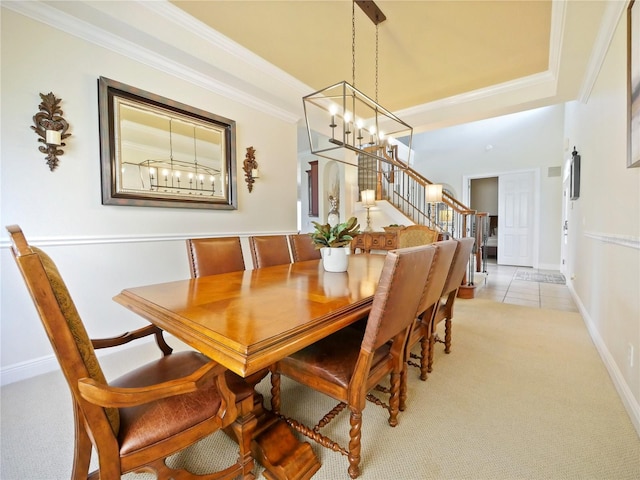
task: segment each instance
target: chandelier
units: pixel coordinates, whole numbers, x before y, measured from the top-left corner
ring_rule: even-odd
[[[200,128],[206,136],[206,132],[201,126],[181,120],[177,120],[182,126],[181,131],[176,132],[173,123],[175,118],[167,117],[168,122],[169,158],[147,159],[136,163],[128,162],[123,162],[123,166],[132,165],[138,168],[134,176],[124,178],[123,172],[123,188],[154,191],[175,195],[220,196],[223,186],[222,169],[214,167],[210,162],[199,163],[197,142],[208,144],[208,139],[199,137],[196,130]],[[193,141],[193,160],[180,160],[174,156],[174,137],[182,137],[182,151],[179,155],[184,156],[184,147],[188,139]],[[192,129],[193,134],[191,139],[187,138],[186,134],[188,129]]]
[[[378,24],[387,19],[373,1],[352,0],[352,84],[345,80],[303,97],[304,112],[312,154],[356,166],[362,155],[402,168],[407,168],[409,164],[408,154],[405,162],[398,155],[399,138],[407,138],[410,152],[413,128],[378,103],[377,98],[378,76]],[[355,87],[355,6],[356,2],[376,25],[376,91],[375,100],[366,95]]]

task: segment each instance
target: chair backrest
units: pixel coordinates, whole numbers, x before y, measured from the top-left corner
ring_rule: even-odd
[[[442,296],[446,296],[458,289],[463,281],[467,266],[475,241],[474,237],[464,237],[457,240],[458,243],[447,279],[443,288]]]
[[[436,248],[436,250],[427,279],[420,304],[418,308],[418,316],[422,315],[431,307],[435,305],[439,300],[449,273],[458,244],[457,240],[445,240],[433,244]]]
[[[412,225],[398,231],[398,248],[405,248],[415,246],[431,244],[437,241],[439,233],[436,231],[424,225]]]
[[[289,235],[288,238],[294,263],[297,262],[316,259],[321,259],[321,253],[320,249],[316,249],[311,237],[307,234],[297,234],[293,235]]]
[[[102,409],[83,400],[79,392],[78,379],[89,377],[100,383],[107,383],[98,361],[93,346],[66,286],[55,264],[48,255],[36,247],[29,246],[19,226],[13,225],[7,227],[12,243],[12,252],[41,320],[76,404],[85,408],[100,409],[104,411],[114,433],[119,431],[119,411],[115,408]],[[93,420],[97,417],[92,415]]]
[[[203,276],[211,275],[244,270],[245,266],[241,244],[239,236],[233,237],[221,237],[209,238],[187,239],[186,241],[191,277],[195,278]]]
[[[369,315],[361,349],[370,353],[399,334],[408,329],[415,319],[426,281],[436,249],[433,245],[394,250],[388,252],[374,297],[371,310]]]
[[[252,255],[253,264],[254,268],[260,268],[277,265],[291,263],[291,259],[286,235],[274,235],[270,236],[255,236],[249,237],[249,242]]]

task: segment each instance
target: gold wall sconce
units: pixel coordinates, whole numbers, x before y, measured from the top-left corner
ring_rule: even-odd
[[[253,186],[255,179],[259,178],[258,164],[255,158],[255,150],[252,146],[246,148],[247,152],[243,164],[243,169],[245,173],[245,180],[247,183],[249,192],[252,192]]]
[[[31,127],[39,137],[37,141],[45,144],[39,146],[39,151],[45,154],[47,163],[52,172],[58,165],[58,156],[63,155],[64,151],[60,148],[67,145],[62,141],[72,135],[66,132],[69,127],[68,123],[62,116],[63,112],[59,106],[61,99],[56,98],[53,93],[45,94],[40,93],[42,101],[39,106],[40,111],[33,116],[33,120],[35,125]]]

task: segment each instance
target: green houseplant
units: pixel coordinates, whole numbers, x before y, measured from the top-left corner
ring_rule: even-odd
[[[348,262],[346,245],[347,247],[355,235],[359,233],[359,227],[356,217],[351,217],[346,222],[337,224],[333,227],[328,224],[321,224],[317,222],[313,222],[314,226],[314,230],[310,235],[316,249],[320,249],[322,254],[324,269],[330,272],[343,272],[347,270]]]

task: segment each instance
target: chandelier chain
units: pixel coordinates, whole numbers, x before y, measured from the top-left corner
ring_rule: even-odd
[[[376,29],[375,62],[375,98],[376,104],[378,101],[378,24],[376,24]]]
[[[352,86],[355,87],[355,31],[355,0],[352,0]]]

